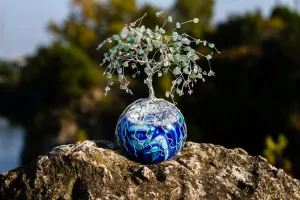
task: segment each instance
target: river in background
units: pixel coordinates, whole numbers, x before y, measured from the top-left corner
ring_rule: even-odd
[[[0,117],[0,173],[13,169],[19,166],[20,164],[20,157],[23,149],[24,137],[25,133],[23,128],[19,126],[10,125],[9,121],[4,118]]]

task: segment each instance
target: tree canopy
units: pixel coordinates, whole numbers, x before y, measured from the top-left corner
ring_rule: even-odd
[[[22,72],[21,81],[22,87],[29,88],[32,93],[38,101],[44,104],[45,106],[50,104],[56,107],[69,106],[74,99],[78,99],[89,89],[96,86],[99,82],[99,70],[81,50],[69,45],[63,45],[56,43],[49,47],[40,47],[36,55],[28,59],[28,63]]]

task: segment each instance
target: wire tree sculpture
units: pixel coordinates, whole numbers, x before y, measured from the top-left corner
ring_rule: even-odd
[[[172,35],[166,35],[165,24],[173,22],[172,16],[165,17],[162,11],[156,13],[156,16],[166,18],[164,23],[160,28],[157,24],[154,31],[141,24],[143,19],[148,14],[145,14],[140,18],[134,22],[124,26],[123,30],[118,34],[116,34],[102,42],[97,49],[99,49],[106,43],[118,42],[118,44],[112,47],[109,52],[104,54],[104,58],[101,66],[107,62],[110,62],[107,67],[104,73],[108,79],[108,83],[105,89],[105,96],[113,83],[112,77],[114,73],[118,74],[120,85],[120,89],[124,90],[132,95],[132,91],[128,87],[129,83],[124,74],[126,68],[130,67],[136,71],[132,76],[134,78],[141,73],[140,68],[143,67],[147,77],[145,81],[149,89],[149,98],[155,98],[152,82],[152,77],[156,72],[159,78],[164,74],[171,72],[174,76],[171,89],[165,93],[166,97],[171,98],[174,104],[174,94],[184,95],[184,88],[188,88],[188,93],[192,94],[193,85],[199,79],[205,81],[204,76],[214,76],[215,74],[212,70],[210,64],[213,55],[213,51],[209,55],[204,55],[196,51],[190,46],[192,43],[209,47],[219,53],[214,44],[203,40],[197,39],[185,33],[181,34],[176,31],[182,26],[187,23],[198,23],[199,19],[197,18],[181,23],[177,22],[175,27],[172,31]],[[207,58],[209,66],[209,71],[204,71],[196,62],[201,57]],[[151,52],[154,55],[150,56]]]
[[[154,31],[142,25],[142,21],[147,14],[128,25],[126,24],[121,32],[112,36],[99,45],[98,49],[107,43],[117,42],[117,44],[108,50],[110,51],[104,54],[104,58],[101,66],[108,62],[107,68],[104,73],[108,79],[108,83],[105,89],[105,96],[110,90],[110,86],[113,85],[113,74],[117,73],[120,84],[120,89],[132,94],[132,91],[128,88],[129,82],[123,73],[129,68],[134,69],[133,78],[140,74],[142,67],[147,77],[144,81],[147,85],[149,89],[149,98],[137,100],[127,107],[119,119],[115,132],[119,142],[130,157],[141,162],[152,163],[157,163],[171,158],[177,154],[182,148],[187,136],[187,128],[183,116],[180,111],[176,108],[174,100],[174,94],[184,95],[184,88],[188,88],[188,93],[192,94],[193,85],[199,80],[205,81],[204,76],[214,76],[215,73],[211,70],[210,64],[213,54],[204,55],[194,50],[190,45],[201,45],[209,47],[219,53],[214,44],[206,41],[194,38],[186,33],[180,34],[176,31],[182,26],[187,23],[198,23],[198,18],[181,23],[177,22],[175,27],[172,31],[171,36],[166,34],[165,25],[173,21],[171,16],[165,17],[162,12],[157,12],[156,17],[164,17],[165,21],[161,27],[157,25]],[[152,83],[154,73],[159,77],[170,72],[173,74],[174,79],[170,90],[165,93],[166,97],[171,98],[174,103],[172,104],[162,99],[156,99]],[[202,56],[208,61],[209,71],[203,71],[197,62]]]

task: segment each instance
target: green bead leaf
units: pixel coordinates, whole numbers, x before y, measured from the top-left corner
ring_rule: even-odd
[[[190,59],[193,61],[199,60],[201,58],[197,55],[195,53]]]
[[[119,36],[115,34],[112,36],[114,40],[118,40],[119,38]]]
[[[130,44],[134,44],[135,41],[134,38],[130,37],[128,40],[128,41]]]
[[[158,40],[154,40],[153,43],[155,47],[155,48],[159,48],[160,47],[162,43]]]
[[[214,76],[216,74],[211,70],[210,70],[207,75],[210,76]]]
[[[187,38],[183,38],[182,41],[184,44],[189,45],[190,45],[191,41]]]
[[[155,38],[159,40],[161,37],[162,36],[158,33],[155,33]]]
[[[111,78],[112,76],[110,72],[109,71],[106,75],[107,78]]]
[[[168,99],[170,96],[170,92],[166,91],[165,95]]]
[[[168,74],[168,68],[164,68],[163,70],[163,74],[166,75]]]
[[[180,35],[184,38],[187,38],[188,36],[188,34],[186,33],[184,33]]]
[[[128,55],[127,53],[127,58],[129,58],[129,59],[133,58],[133,55],[131,51]]]
[[[186,46],[184,49],[184,51],[186,51],[190,52],[192,49],[190,46]]]
[[[131,30],[130,33],[131,36],[133,36],[137,33],[133,30]]]
[[[173,56],[173,60],[176,64],[177,63],[180,61],[180,57],[179,59],[180,55],[178,54],[174,55]]]
[[[187,53],[187,57],[190,58],[194,55],[193,52],[190,51]]]
[[[180,43],[174,43],[173,46],[176,50],[179,46],[178,44]]]
[[[159,27],[160,26],[156,25],[155,30],[157,33],[159,31]]]
[[[130,47],[128,44],[125,44],[124,46],[124,50],[127,51],[129,51]]]
[[[198,66],[194,66],[193,72],[197,74],[198,72]]]
[[[161,34],[165,34],[166,31],[162,28],[160,28],[160,32]]]
[[[160,12],[156,12],[156,16],[159,17],[163,12],[161,10]]]
[[[212,58],[212,56],[210,54],[206,56],[207,60],[213,59]]]
[[[152,32],[151,29],[147,28],[146,33],[149,34],[147,35],[151,37],[152,36]]]
[[[199,21],[199,19],[198,18],[194,18],[193,21],[194,23],[198,23]]]
[[[153,51],[153,46],[151,44],[147,46],[147,50],[150,52],[151,51]]]
[[[178,33],[177,32],[173,32],[172,36],[174,41],[177,41],[178,37]]]
[[[129,66],[129,62],[127,61],[128,62],[124,62],[124,67],[128,67]]]
[[[182,79],[180,78],[178,79],[176,80],[178,81],[176,81],[178,85],[182,82]]]
[[[190,72],[188,68],[186,67],[187,68],[183,68],[183,72],[188,75],[190,74]]]
[[[168,16],[168,21],[171,22],[172,22],[172,16]]]
[[[179,67],[175,67],[173,71],[174,76],[175,75],[179,75],[181,72],[180,68]]]
[[[110,50],[111,53],[115,53],[116,51],[116,47],[112,47]]]
[[[207,45],[211,48],[214,48],[215,46],[215,44],[211,43],[210,43]]]
[[[196,74],[192,73],[191,75],[190,73],[190,78],[195,79],[197,77]]]
[[[183,61],[181,64],[182,67],[187,69],[188,65],[187,62]]]
[[[198,73],[197,76],[198,79],[202,79],[203,78],[202,74]]]
[[[127,28],[124,28],[121,33],[121,37],[124,38],[126,38],[128,36],[129,32]]]

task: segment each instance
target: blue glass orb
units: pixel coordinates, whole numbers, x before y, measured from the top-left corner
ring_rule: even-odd
[[[139,99],[127,107],[121,116],[118,122],[115,133],[121,146],[132,159],[142,163],[158,163],[169,159],[175,156],[182,148],[187,136],[187,128],[182,114],[174,105],[162,99],[152,99]]]

